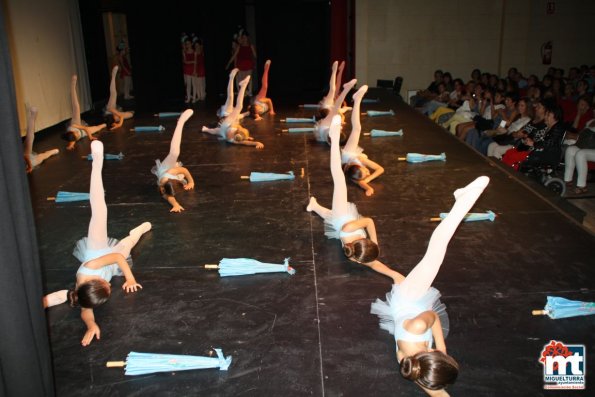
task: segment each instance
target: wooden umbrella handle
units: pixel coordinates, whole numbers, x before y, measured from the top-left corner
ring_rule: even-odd
[[[218,269],[219,267],[219,265],[215,264],[206,264],[204,265],[205,269]]]
[[[241,179],[245,180],[249,180],[250,178],[250,176],[241,176]]]
[[[47,201],[55,201],[56,199],[56,197],[47,197]]]
[[[109,361],[106,363],[106,367],[124,367],[126,364],[126,362],[124,361]]]
[[[546,310],[533,310],[532,313],[532,315],[536,316],[541,315],[547,315],[548,313],[548,311]]]
[[[430,221],[434,222],[441,221],[442,221],[442,218],[438,217],[434,217],[430,218]]]

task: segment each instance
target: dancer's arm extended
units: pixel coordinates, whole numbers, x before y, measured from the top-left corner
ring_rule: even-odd
[[[182,174],[186,180],[187,184],[183,185],[185,190],[189,190],[193,189],[195,185],[193,177],[192,177],[187,168],[183,167],[176,167],[169,169],[168,172],[173,175],[177,175]]]
[[[92,341],[95,336],[99,341],[100,337],[100,329],[98,325],[95,320],[93,309],[89,308],[81,308],[81,318],[87,327],[87,330],[81,342],[82,346],[88,346]]]
[[[374,260],[373,262],[367,263],[362,264],[369,267],[373,270],[379,273],[389,277],[393,279],[393,284],[399,284],[406,278],[402,274],[390,268],[386,265],[378,260]]]
[[[260,142],[251,140],[244,140],[242,141],[233,141],[232,143],[240,145],[253,146],[257,149],[262,149],[264,148],[264,144]]]
[[[342,231],[347,232],[353,232],[359,229],[365,228],[367,233],[369,237],[374,243],[378,244],[376,231],[374,223],[372,219],[367,217],[365,217],[349,222],[342,226]]]
[[[99,269],[106,266],[116,263],[121,270],[126,280],[122,287],[126,292],[136,292],[138,288],[142,289],[141,285],[137,283],[134,277],[129,265],[123,255],[116,253],[111,253],[100,257],[90,261],[85,264],[85,267],[92,269]]]

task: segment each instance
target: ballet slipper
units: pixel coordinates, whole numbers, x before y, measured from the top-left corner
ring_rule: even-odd
[[[453,194],[455,198],[457,200],[465,194],[470,191],[475,189],[479,189],[483,190],[488,184],[490,180],[487,176],[481,176],[477,178],[472,182],[466,186],[466,187],[455,190]]]
[[[318,204],[316,199],[313,195],[312,197],[310,197],[309,203],[306,208],[307,211],[309,212],[313,211],[315,205]]]
[[[368,89],[368,86],[366,85],[361,86],[356,93],[354,93],[352,97],[354,100],[359,99],[360,99],[364,96]],[[350,107],[349,109],[351,109]]]

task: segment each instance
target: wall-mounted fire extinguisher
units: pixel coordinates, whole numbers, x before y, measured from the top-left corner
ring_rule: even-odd
[[[551,63],[552,58],[553,46],[552,41],[547,41],[549,42],[545,42],[541,47],[541,50],[542,64],[546,65],[550,65]]]

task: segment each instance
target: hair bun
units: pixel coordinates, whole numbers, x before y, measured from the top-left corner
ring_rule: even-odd
[[[78,297],[76,293],[76,290],[72,289],[69,289],[67,295],[68,300],[69,304],[71,307],[75,307],[78,306]]]
[[[406,379],[411,381],[415,381],[419,378],[421,370],[419,361],[413,357],[406,357],[401,361],[400,368],[401,375]]]
[[[343,247],[344,253],[347,258],[349,258],[353,256],[354,254],[354,250],[352,245],[350,244],[345,244]]]

